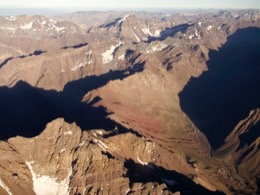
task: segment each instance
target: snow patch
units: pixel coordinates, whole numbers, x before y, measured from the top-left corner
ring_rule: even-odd
[[[137,156],[137,160],[140,164],[144,165],[148,165],[148,163],[143,161],[138,157]]]
[[[93,51],[91,50],[85,53],[87,55],[92,55]]]
[[[152,35],[155,37],[160,37],[161,31],[160,30],[156,30],[154,34]]]
[[[140,39],[139,38],[132,29],[131,27],[131,30],[137,40],[137,42],[140,42]]]
[[[197,29],[195,29],[195,35],[199,38],[197,39],[201,39],[201,37],[198,33]]]
[[[151,29],[145,28],[142,29],[142,30],[144,34],[149,35],[153,37],[160,37],[161,30],[160,32],[160,30],[156,30],[153,34],[150,30]]]
[[[198,22],[199,26],[203,25],[202,24],[202,22]]]
[[[33,28],[32,27],[33,21],[31,21],[31,22],[22,26],[20,26],[21,29],[26,30]]]
[[[189,37],[190,41],[195,35],[190,35]]]
[[[0,29],[4,30],[8,30],[15,31],[16,29],[17,28],[5,27],[0,27]]]
[[[10,17],[5,17],[6,20],[11,21],[15,21],[17,19],[16,16],[8,16]]]
[[[118,59],[119,60],[124,60],[125,58],[125,54],[123,54],[119,56]]]
[[[106,64],[112,61],[113,59],[113,54],[116,48],[123,44],[124,43],[120,41],[117,45],[114,46],[113,44],[110,48],[111,49],[109,49],[103,53],[102,54],[102,58],[103,64]]]
[[[0,177],[0,186],[10,195],[12,195],[12,193],[8,187],[6,185],[1,179]]]
[[[58,22],[51,19],[49,19],[50,22],[56,24]]]
[[[126,20],[128,16],[129,17],[131,15],[128,14],[122,18],[118,21],[119,24]]]
[[[213,27],[214,26],[210,25],[207,27],[207,31],[210,31]]]
[[[49,28],[46,29],[46,31],[54,30],[58,33],[61,31],[65,30],[67,28],[63,26],[60,26],[62,27],[56,26],[57,21],[55,21],[51,19],[49,19],[50,22],[48,24]],[[41,23],[42,26],[48,22],[44,21]]]
[[[41,23],[39,19],[38,18],[38,23],[43,27],[45,27],[43,26],[47,23],[44,19]]]
[[[168,46],[162,43],[160,43],[156,45],[151,47],[152,48],[147,48],[146,51],[146,53],[151,53],[161,51],[167,47]]]
[[[64,27],[58,27],[56,26],[54,27],[57,33],[58,33],[66,28]]]
[[[85,141],[81,142],[78,146],[80,147],[84,145],[85,143]]]
[[[96,133],[100,135],[103,135],[103,131],[99,130],[96,130]]]
[[[66,148],[62,148],[59,153],[61,154],[62,153],[66,151]]]
[[[72,135],[72,131],[68,131],[64,132],[65,137],[67,135]]]
[[[103,141],[98,140],[98,144],[102,149],[106,151],[108,149],[107,145],[102,142]]]
[[[82,62],[72,68],[71,67],[71,71],[76,71],[78,69],[85,67],[86,63],[85,61],[83,62]]]
[[[103,151],[107,151],[108,149],[107,145],[102,142],[102,141],[95,139],[93,140],[95,144],[96,142],[98,145]]]
[[[86,58],[83,60],[84,61],[79,63],[78,61],[78,64],[72,68],[71,67],[71,71],[76,71],[76,70],[84,67],[88,64],[90,64],[94,61],[91,60],[92,50],[89,51],[84,54],[86,54]]]
[[[32,176],[33,184],[33,189],[36,194],[37,195],[46,195],[50,194],[61,195],[69,195],[69,187],[70,177],[72,174],[72,170],[71,168],[67,176],[64,180],[59,183],[57,182],[57,178],[53,178],[47,175],[39,176],[37,176],[37,175],[33,170],[32,164],[35,162],[33,161],[30,162],[26,161],[26,164],[31,172]]]
[[[143,28],[142,30],[144,34],[152,35],[151,34],[151,33],[149,29],[147,28]]]
[[[132,191],[130,190],[132,189],[128,188],[125,193],[126,193],[126,195],[130,192]]]

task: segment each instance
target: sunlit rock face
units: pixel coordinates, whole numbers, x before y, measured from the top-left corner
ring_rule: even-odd
[[[116,12],[79,12],[56,17],[34,16],[24,16],[0,17],[0,165],[0,194],[167,194],[254,194],[258,192],[259,174],[259,64],[259,11],[255,10],[234,11],[174,13]]]

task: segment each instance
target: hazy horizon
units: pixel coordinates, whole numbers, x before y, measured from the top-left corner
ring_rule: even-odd
[[[6,1],[0,0],[0,8],[12,9],[27,8],[44,8],[58,10],[68,9],[75,10],[79,9],[82,10],[100,10],[123,9],[145,9],[143,10],[150,9],[197,9],[199,8],[204,9],[208,9],[212,8],[217,9],[260,9],[260,0],[229,0],[228,2],[225,0],[217,0],[219,1],[211,0],[157,0],[133,0],[129,1],[109,0],[74,0],[73,2],[69,0],[49,0],[41,1],[27,0],[26,3],[22,1],[18,0]]]

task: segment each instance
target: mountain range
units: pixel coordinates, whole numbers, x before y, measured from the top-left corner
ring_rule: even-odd
[[[180,13],[130,12],[77,12],[56,16],[30,15],[0,16],[0,194],[6,195],[25,194],[58,194],[177,194],[258,194],[260,179],[260,154],[259,150],[260,138],[260,92],[259,88],[260,58],[260,10],[210,10],[208,11],[184,11]]]

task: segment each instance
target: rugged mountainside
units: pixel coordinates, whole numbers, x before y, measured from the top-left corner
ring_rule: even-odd
[[[200,78],[211,70],[209,63],[212,58],[211,53],[219,51],[239,29],[260,29],[260,12],[256,10],[237,10],[216,12],[161,14],[137,12],[126,13],[94,12],[88,13],[80,12],[49,18],[40,15],[30,16],[0,17],[0,104],[1,108],[0,131],[0,194],[160,194],[251,194],[258,193],[260,176],[259,163],[259,101],[247,111],[248,116],[235,121],[237,125],[225,132],[227,136],[219,148],[214,148],[208,134],[198,127],[201,121],[193,121],[194,117],[184,110],[182,95],[194,78]],[[247,51],[239,53],[243,62],[250,65],[246,59],[252,55],[257,62],[259,52],[249,45]],[[256,100],[260,92],[256,90],[251,100]],[[259,86],[259,80],[254,80],[253,86]],[[255,73],[259,72],[259,66],[255,66]],[[219,121],[219,130],[221,135],[221,121]],[[188,101],[192,104],[192,99],[188,95]],[[253,42],[258,43],[260,35]]]

